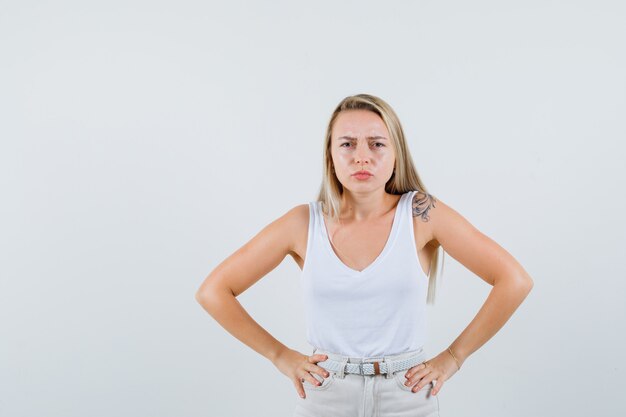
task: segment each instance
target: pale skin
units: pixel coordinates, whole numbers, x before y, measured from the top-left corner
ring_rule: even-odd
[[[449,346],[455,357],[446,349],[432,358],[405,371],[406,383],[415,392],[436,380],[432,395],[437,395],[466,359],[499,331],[527,296],[533,286],[532,279],[516,259],[498,244],[478,230],[456,211],[431,194],[417,192],[413,201],[413,228],[418,258],[423,271],[428,272],[433,254],[440,245],[451,256],[480,278],[493,287],[481,308],[465,329]],[[336,175],[343,186],[340,222],[333,222],[327,217],[325,223],[337,256],[349,267],[360,271],[367,267],[383,249],[391,228],[395,208],[400,196],[386,193],[384,186],[391,176],[396,162],[394,146],[383,120],[377,114],[364,110],[349,110],[341,113],[334,123],[331,136],[331,155]],[[305,355],[282,344],[257,323],[235,298],[274,269],[289,254],[302,269],[306,253],[309,215],[307,203],[295,207],[262,229],[257,235],[218,265],[206,278],[196,293],[196,299],[208,313],[236,338],[269,360],[292,381],[299,395],[305,399],[303,381],[319,386],[312,373],[328,378],[329,372],[316,364],[326,359],[325,355]],[[371,178],[360,180],[350,174],[363,169],[372,173]]]

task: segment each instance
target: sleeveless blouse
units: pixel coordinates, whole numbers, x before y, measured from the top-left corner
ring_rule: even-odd
[[[426,302],[428,279],[421,267],[414,238],[411,202],[416,191],[409,191],[401,196],[396,206],[392,228],[383,250],[371,264],[361,271],[350,268],[339,259],[331,245],[322,213],[320,201],[309,202],[309,221],[306,256],[301,275],[301,292],[305,315],[307,341],[311,346],[331,352],[356,358],[371,358],[402,353],[423,347],[427,337]]]

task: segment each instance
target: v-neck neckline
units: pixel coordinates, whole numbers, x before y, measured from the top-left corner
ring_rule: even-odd
[[[321,209],[321,201],[318,201],[318,210],[322,233],[323,235],[324,245],[330,253],[331,256],[339,266],[352,275],[356,276],[360,276],[365,274],[371,270],[379,263],[380,263],[389,250],[396,236],[402,204],[406,194],[402,194],[396,205],[391,229],[384,246],[382,250],[379,254],[367,267],[360,271],[352,268],[345,264],[339,257],[331,245],[323,213]]]

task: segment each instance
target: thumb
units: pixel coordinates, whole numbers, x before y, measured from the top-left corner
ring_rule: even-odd
[[[305,398],[305,392],[301,381],[298,377],[294,382],[294,386],[296,387],[296,390],[301,398]]]
[[[434,388],[432,389],[431,394],[434,395],[438,394],[442,387],[445,381],[441,380],[436,380],[436,384],[434,384]]]

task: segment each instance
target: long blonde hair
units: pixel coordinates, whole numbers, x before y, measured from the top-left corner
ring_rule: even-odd
[[[402,127],[398,117],[390,105],[380,98],[367,94],[359,94],[346,97],[339,103],[333,112],[327,127],[323,155],[323,161],[324,167],[321,187],[317,199],[322,202],[322,208],[325,214],[333,219],[338,220],[343,187],[334,173],[331,154],[331,133],[335,120],[342,111],[349,110],[364,110],[371,111],[381,117],[388,130],[396,152],[395,170],[385,186],[386,193],[399,195],[415,190],[427,193],[427,189],[421,180],[414,165],[407,145]],[[428,274],[429,280],[427,298],[427,303],[434,304],[437,278],[439,274],[443,274],[443,257],[445,252],[440,245],[432,257]],[[441,256],[441,271],[439,271],[439,260]]]

